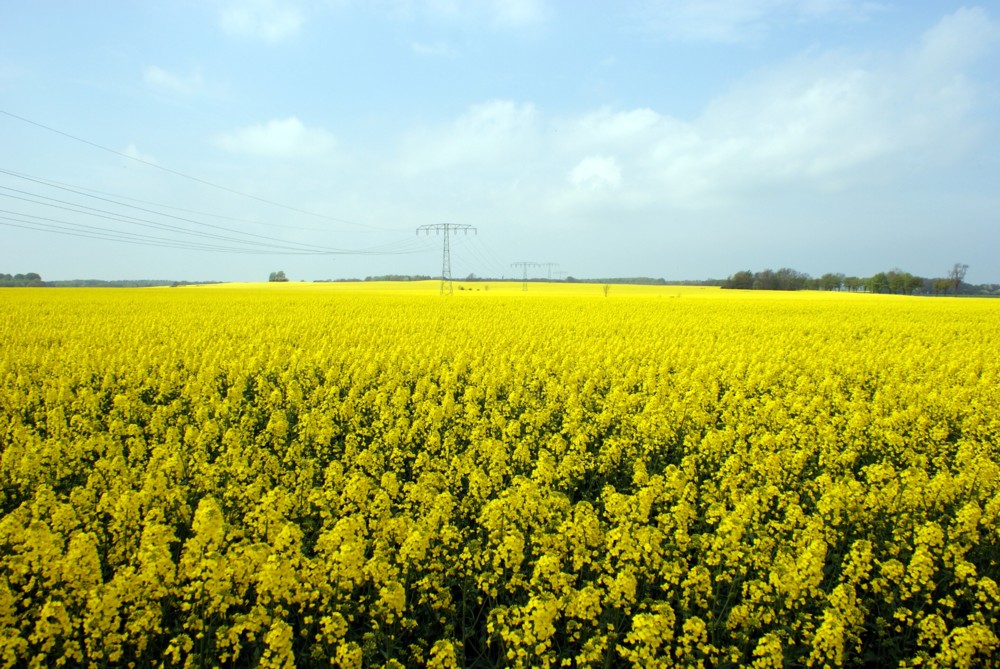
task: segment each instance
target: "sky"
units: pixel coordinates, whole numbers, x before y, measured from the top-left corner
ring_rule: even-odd
[[[139,279],[261,281],[281,269],[293,282],[401,274],[442,275],[446,223],[452,276],[563,278],[650,277],[678,280],[724,278],[738,271],[787,267],[816,276],[831,272],[863,277],[895,268],[925,277],[944,277],[955,263],[968,264],[968,283],[1000,283],[1000,2],[824,0],[369,0],[142,0],[90,2],[6,2],[0,27],[0,273],[38,272],[44,279]]]

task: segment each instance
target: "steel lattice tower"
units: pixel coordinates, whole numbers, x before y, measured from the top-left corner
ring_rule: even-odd
[[[559,265],[558,263],[550,262],[540,263],[540,265],[546,267],[548,270],[548,281],[552,282],[552,271],[554,267],[558,267]]]
[[[429,235],[432,231],[436,233],[443,233],[443,250],[441,280],[441,286],[440,293],[444,295],[447,286],[447,294],[453,294],[450,253],[450,235],[457,231],[461,231],[467,234],[471,230],[475,235],[476,229],[474,226],[466,224],[442,223],[440,224],[428,224],[417,227],[416,231],[418,235],[422,232],[426,232]]]
[[[527,291],[528,289],[528,279],[527,272],[529,267],[541,267],[540,263],[525,261],[519,261],[511,264],[512,267],[523,267],[523,277],[522,290]]]

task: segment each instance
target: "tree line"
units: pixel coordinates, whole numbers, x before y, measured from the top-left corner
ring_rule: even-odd
[[[115,280],[79,279],[44,281],[39,274],[32,272],[19,274],[0,273],[0,287],[38,287],[61,288],[93,287],[112,288],[134,288],[207,284],[220,282],[206,281],[182,281],[139,279]]]
[[[19,273],[18,274],[0,273],[0,286],[38,286],[42,285],[42,280],[39,274],[32,272],[23,274]]]
[[[969,265],[955,263],[945,277],[929,278],[921,277],[899,269],[894,269],[867,277],[848,276],[842,273],[827,273],[817,278],[790,268],[770,269],[755,272],[749,270],[736,272],[722,283],[723,289],[764,290],[781,290],[786,291],[809,290],[882,293],[913,295],[978,294],[1000,294],[1000,286],[993,284],[975,286],[963,282]]]

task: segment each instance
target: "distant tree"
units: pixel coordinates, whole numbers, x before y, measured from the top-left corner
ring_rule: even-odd
[[[932,284],[934,293],[939,294],[947,293],[952,286],[953,283],[951,279],[947,278],[937,278],[939,279],[934,279]]]
[[[812,280],[809,275],[789,268],[782,268],[776,271],[769,269],[756,272],[744,271],[737,272],[721,283],[722,288],[764,290],[779,290],[796,291],[806,289],[819,289],[820,285],[819,280]]]
[[[34,272],[12,274],[6,273],[0,273],[0,285],[8,287],[25,286],[29,287],[42,285],[42,280],[40,275]]]
[[[867,281],[867,285],[869,292],[876,293],[884,293],[890,291],[890,284],[888,275],[884,272],[880,272],[871,277]]]
[[[748,270],[746,271],[739,271],[732,275],[723,283],[722,287],[728,289],[742,289],[747,290],[753,288],[754,276],[752,272]]]
[[[777,279],[773,270],[769,269],[765,269],[754,274],[754,281],[752,287],[756,290],[777,290]]]
[[[968,264],[955,263],[949,272],[948,277],[952,283],[954,292],[957,296],[961,284],[964,280],[968,268]]]
[[[369,282],[397,282],[420,281],[430,280],[434,277],[427,275],[410,275],[388,274],[390,275],[366,276],[364,281]]]
[[[286,282],[289,280],[286,276],[284,271],[278,271],[274,272],[271,272],[269,276],[269,282]]]
[[[856,292],[860,290],[864,287],[864,280],[855,276],[844,277],[843,284],[846,289],[851,292]]]
[[[809,275],[790,268],[780,268],[775,274],[775,278],[777,282],[777,289],[781,290],[796,291],[805,289],[809,280]]]
[[[830,291],[839,291],[843,285],[845,278],[843,274],[825,273],[819,280],[819,286],[821,290]]]
[[[911,275],[898,269],[888,271],[887,276],[889,284],[889,288],[892,293],[897,293],[902,294],[906,292],[906,288],[908,284],[908,280],[911,276]]]
[[[781,268],[777,270],[767,269],[755,272],[747,271],[737,272],[718,284],[723,288],[791,291],[810,290],[888,293],[911,295],[922,293],[940,292],[940,287],[936,280],[923,278],[897,268],[866,278],[845,275],[841,273],[827,273],[816,279],[790,268]],[[961,289],[966,292],[975,292],[986,288],[966,285]],[[947,283],[945,290],[954,285],[954,278],[940,280]]]

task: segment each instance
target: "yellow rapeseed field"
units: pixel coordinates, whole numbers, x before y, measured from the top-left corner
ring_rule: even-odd
[[[0,294],[0,667],[727,666],[989,667],[1000,648],[1000,301],[822,293],[742,293],[696,288],[580,285],[459,283],[450,298],[429,284],[285,284],[143,289],[10,289]]]

